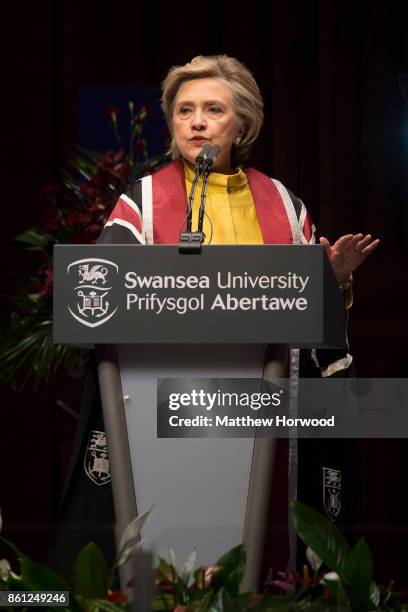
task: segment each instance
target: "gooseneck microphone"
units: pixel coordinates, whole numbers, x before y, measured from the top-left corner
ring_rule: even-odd
[[[204,169],[206,163],[207,157],[210,152],[212,148],[210,144],[205,144],[196,159],[195,168],[195,176],[193,180],[191,189],[188,200],[187,215],[187,226],[186,228],[187,232],[191,232],[192,228],[192,212],[195,193],[199,178]]]
[[[200,253],[202,245],[205,239],[203,231],[203,223],[205,211],[205,205],[209,176],[212,171],[213,165],[216,158],[221,149],[218,145],[212,146],[206,143],[196,159],[195,170],[195,174],[188,200],[187,217],[187,224],[185,232],[181,231],[180,237],[179,248],[179,253]],[[197,231],[192,231],[192,213],[194,198],[199,178],[203,174],[204,176],[199,210],[198,227]]]
[[[218,145],[214,145],[208,153],[204,161],[204,177],[202,189],[201,194],[201,199],[199,211],[198,222],[198,226],[197,230],[199,234],[203,232],[203,224],[204,218],[206,197],[207,191],[208,186],[209,176],[212,171],[213,165],[217,156],[221,149]],[[203,233],[203,242],[205,238]]]

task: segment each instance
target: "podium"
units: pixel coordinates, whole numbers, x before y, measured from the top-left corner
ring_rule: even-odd
[[[343,347],[345,343],[345,314],[342,298],[323,247],[319,245],[212,246],[204,247],[201,254],[180,254],[176,246],[101,245],[97,246],[55,246],[54,323],[54,341],[60,343],[95,345],[104,421],[107,433],[115,512],[117,542],[129,521],[155,503],[155,507],[142,532],[147,546],[164,556],[169,545],[175,551],[179,566],[195,546],[198,564],[212,563],[228,549],[244,541],[247,547],[248,566],[244,589],[257,588],[272,480],[275,440],[271,438],[156,438],[157,379],[282,378],[286,373],[288,352],[285,347]],[[265,364],[266,345],[275,345],[271,360]]]

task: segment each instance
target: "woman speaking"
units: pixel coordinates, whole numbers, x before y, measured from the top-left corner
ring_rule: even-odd
[[[236,59],[224,55],[216,56],[198,56],[184,66],[171,68],[163,83],[162,107],[172,136],[170,151],[173,162],[161,170],[136,182],[130,192],[121,196],[108,221],[100,239],[101,243],[177,244],[187,213],[187,195],[191,190],[197,156],[206,144],[220,147],[209,180],[204,224],[205,244],[315,244],[315,229],[303,203],[279,182],[252,168],[244,168],[252,146],[260,131],[263,120],[263,103],[259,89],[249,70]],[[319,242],[325,246],[339,285],[343,288],[351,284],[351,274],[377,246],[379,240],[372,240],[371,235],[350,234],[341,237],[332,245],[322,236]],[[197,226],[200,184],[193,202],[193,227]]]
[[[260,131],[263,120],[263,103],[259,89],[249,70],[236,59],[224,55],[204,57],[200,55],[185,65],[171,68],[163,83],[162,107],[170,129],[172,161],[164,168],[135,182],[126,194],[121,195],[100,237],[99,244],[178,244],[189,217],[188,197],[192,190],[197,158],[204,148],[217,152],[209,179],[203,228],[205,244],[251,245],[274,244],[315,244],[317,240],[315,228],[302,201],[280,183],[255,169],[245,166],[252,146]],[[93,401],[87,403],[92,409],[85,409],[81,415],[82,431],[78,438],[71,483],[62,508],[61,523],[73,522],[72,514],[83,512],[83,517],[77,516],[75,523],[81,522],[83,543],[93,538],[101,544],[109,529],[109,515],[112,511],[110,484],[96,486],[83,471],[83,459],[90,431],[104,431],[98,391],[95,387]],[[331,244],[327,238],[320,237],[319,241],[325,248],[347,308],[352,304],[352,273],[379,244],[370,235],[347,234]],[[345,375],[353,359],[346,350],[315,350],[301,351],[300,360],[304,376]],[[318,482],[321,477],[322,461],[314,447],[307,461],[309,476]],[[197,228],[202,182],[200,177],[192,204],[191,228]],[[313,499],[301,490],[308,489],[299,485],[299,498],[312,504]],[[317,509],[321,510],[321,489],[316,485]],[[341,472],[341,465],[333,464],[324,466]],[[299,470],[304,470],[305,462],[299,462]]]

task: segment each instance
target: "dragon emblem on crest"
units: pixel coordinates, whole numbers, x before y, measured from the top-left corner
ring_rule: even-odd
[[[80,278],[79,285],[88,282],[94,284],[100,280],[104,285],[107,281],[106,277],[108,273],[108,268],[100,264],[91,265],[91,269],[89,263],[85,264],[81,264],[78,270]]]

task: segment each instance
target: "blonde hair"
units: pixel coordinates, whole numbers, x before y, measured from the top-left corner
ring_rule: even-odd
[[[199,55],[183,66],[176,66],[171,68],[162,84],[162,108],[168,124],[172,138],[169,152],[174,160],[180,158],[180,154],[174,140],[172,120],[175,99],[180,86],[186,81],[203,78],[222,78],[226,80],[231,90],[234,110],[238,118],[242,121],[244,132],[239,144],[233,143],[231,153],[233,165],[238,165],[246,161],[253,143],[257,138],[263,122],[263,103],[260,91],[256,82],[250,71],[237,59],[224,55],[205,56]]]

